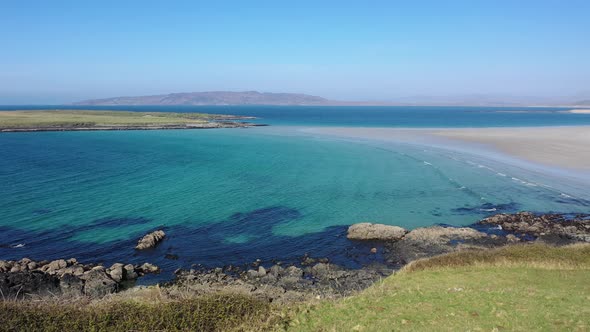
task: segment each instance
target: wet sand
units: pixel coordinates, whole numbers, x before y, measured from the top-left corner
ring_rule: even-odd
[[[507,128],[465,128],[427,129],[336,127],[326,127],[310,129],[307,131],[323,134],[350,138],[386,140],[437,146],[467,145],[473,150],[481,149],[503,153],[521,160],[527,161],[547,166],[586,172],[590,171],[590,126],[575,126],[573,127],[529,127]]]

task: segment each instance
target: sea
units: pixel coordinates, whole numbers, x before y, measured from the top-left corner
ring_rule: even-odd
[[[564,113],[562,108],[405,107],[219,106],[102,106],[83,108],[137,111],[196,112],[255,116],[254,122],[270,126],[238,129],[9,133],[0,134],[0,259],[22,259],[46,260],[75,257],[82,262],[111,264],[115,262],[136,263],[150,262],[161,267],[163,273],[142,280],[147,283],[171,279],[176,269],[245,265],[257,260],[268,266],[280,261],[286,264],[299,261],[303,256],[326,257],[333,262],[353,268],[368,264],[377,257],[366,255],[372,244],[354,243],[346,239],[346,227],[357,222],[371,222],[402,226],[409,229],[437,224],[457,226],[468,225],[489,215],[522,211],[572,213],[590,213],[590,194],[586,186],[484,155],[420,144],[334,137],[320,134],[313,128],[332,127],[383,127],[428,128],[555,126],[590,125],[590,115]],[[140,237],[158,228],[168,235],[156,249],[138,252],[133,248]],[[0,106],[0,110],[23,109],[60,109],[81,107],[46,105],[42,106]]]

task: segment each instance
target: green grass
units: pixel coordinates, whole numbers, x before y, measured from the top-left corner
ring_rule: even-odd
[[[67,110],[40,110],[36,111],[0,111],[0,128],[19,128],[42,127],[81,127],[104,126],[133,126],[187,124],[200,124],[205,123],[211,120],[224,118],[226,116],[220,115],[214,115],[198,113],[178,113],[156,112],[135,112],[111,111]]]
[[[359,294],[345,299],[306,306],[292,319],[290,329],[296,331],[389,331],[394,330],[443,331],[487,331],[574,330],[585,331],[590,329],[590,245],[585,245],[557,248],[536,245],[508,247],[495,251],[458,253],[415,262],[396,275],[390,277]]]

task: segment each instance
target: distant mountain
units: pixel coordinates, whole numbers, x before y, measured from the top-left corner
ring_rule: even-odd
[[[263,93],[255,91],[238,92],[220,91],[213,91],[209,92],[174,93],[162,95],[143,96],[131,97],[120,97],[100,99],[86,100],[74,103],[76,105],[100,105],[104,106],[111,105],[342,105],[348,103],[344,102],[332,101],[321,97],[303,94],[287,93]]]
[[[342,101],[332,100],[317,96],[293,93],[263,93],[255,91],[236,92],[224,91],[205,92],[175,93],[159,95],[128,97],[120,97],[86,100],[74,103],[74,105],[106,106],[129,105],[299,105],[322,106],[379,106],[383,105],[396,106],[479,106],[502,107],[537,106],[576,106],[590,105],[588,94],[580,94],[575,97],[541,97],[479,94],[440,96],[426,96],[428,95],[395,98],[385,101]],[[571,100],[580,100],[572,105]]]

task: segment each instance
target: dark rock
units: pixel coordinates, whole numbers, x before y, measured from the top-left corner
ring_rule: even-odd
[[[78,277],[71,274],[65,274],[60,278],[59,285],[62,294],[66,296],[73,296],[71,297],[82,295],[84,292],[84,281]]]
[[[8,272],[0,273],[0,289],[2,292],[4,299],[21,299],[28,295],[34,294],[45,295],[60,294],[60,280],[56,277],[40,271],[33,271],[31,272],[18,272],[12,273]]]
[[[115,292],[118,290],[118,286],[117,282],[112,279],[107,275],[105,271],[97,269],[94,269],[88,272],[81,278],[85,280],[84,287],[84,294],[94,298],[98,298]]]

